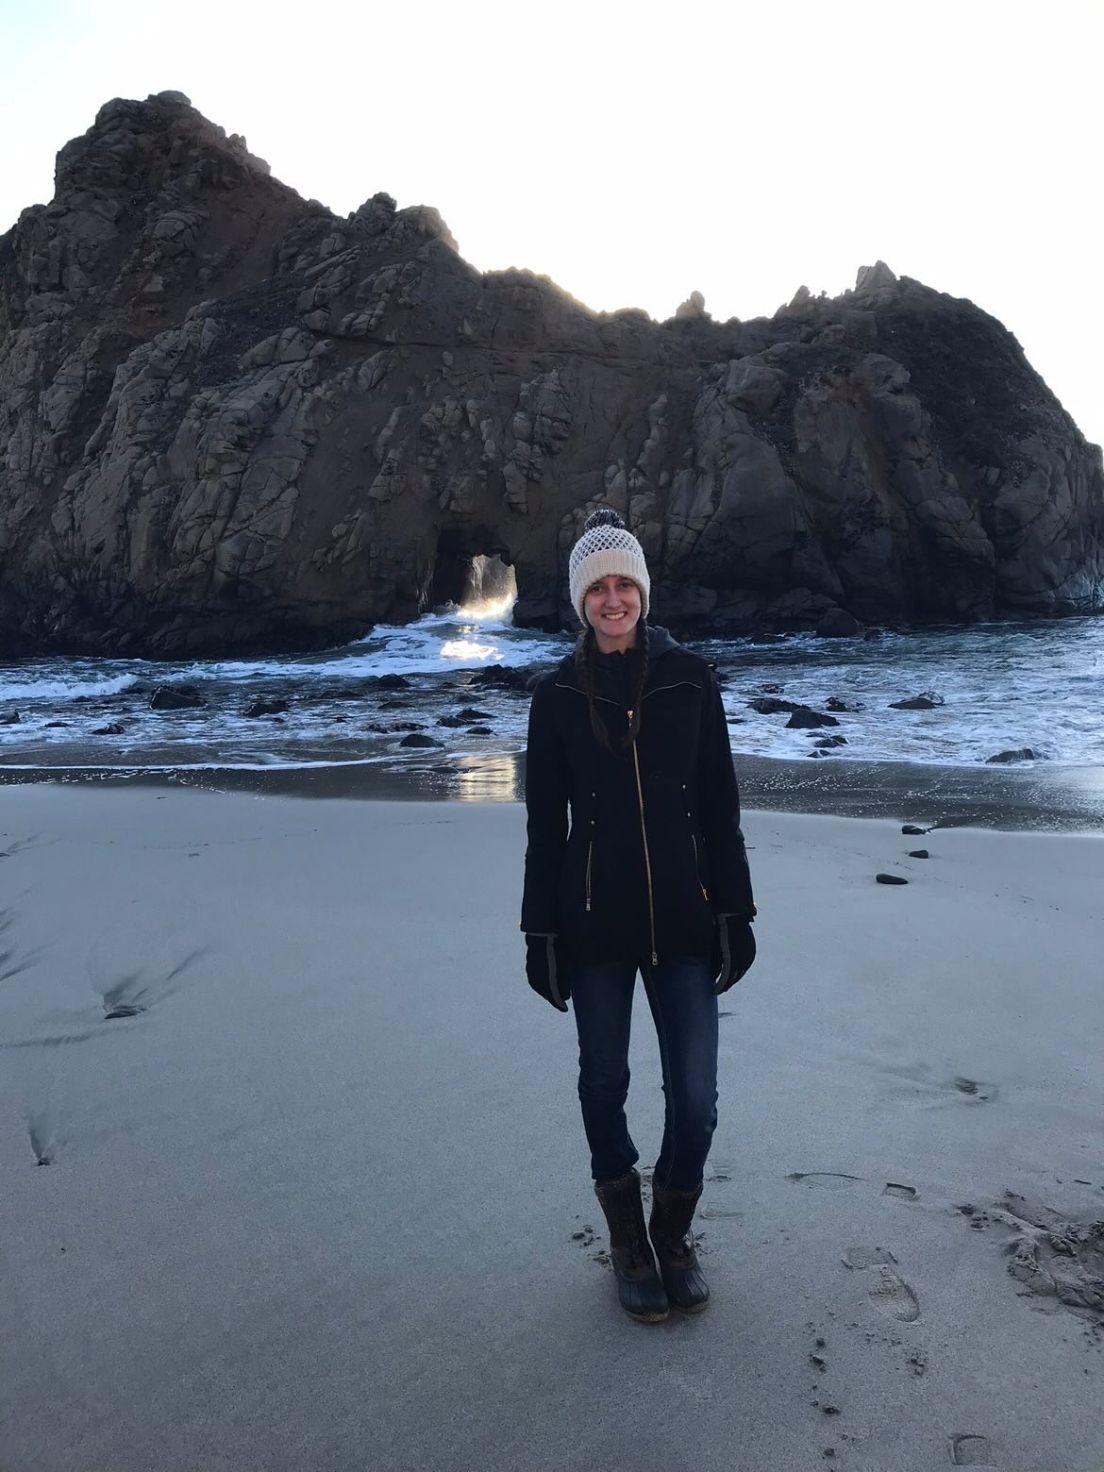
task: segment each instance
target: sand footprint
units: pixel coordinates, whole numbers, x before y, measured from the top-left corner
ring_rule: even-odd
[[[56,1113],[51,1107],[38,1110],[26,1109],[25,1118],[29,1140],[35,1159],[36,1166],[48,1166],[53,1163],[61,1140]]]
[[[37,835],[31,835],[25,838],[13,840],[7,843],[6,847],[0,849],[0,860],[9,859],[35,846],[38,841]]]
[[[892,1253],[883,1248],[852,1247],[843,1254],[843,1262],[849,1269],[871,1272],[873,1276],[867,1292],[871,1303],[882,1312],[902,1322],[913,1322],[920,1317],[919,1302],[914,1292],[896,1271],[896,1260]]]
[[[21,951],[7,939],[17,923],[14,911],[9,907],[5,907],[0,910],[0,982],[5,982],[23,973],[35,964],[41,955],[41,950],[33,950]]]
[[[918,1300],[909,1285],[892,1269],[886,1266],[882,1266],[877,1269],[878,1276],[869,1291],[870,1300],[878,1309],[903,1322],[912,1322],[919,1318],[920,1312]]]
[[[123,958],[130,944],[126,939],[112,935],[106,941],[101,939],[89,952],[87,963],[94,990],[99,994],[105,1020],[129,1019],[138,1016],[169,996],[176,990],[180,980],[208,951],[207,946],[199,946],[185,952],[182,945],[171,937],[136,944],[134,948],[145,955],[145,964],[136,967],[127,965]]]
[[[974,1434],[952,1435],[951,1442],[952,1464],[957,1465],[992,1466],[990,1443],[986,1437]]]
[[[856,1182],[863,1180],[864,1178],[844,1173],[830,1172],[792,1172],[787,1175],[786,1179],[795,1183],[803,1183],[811,1187],[833,1190],[845,1189]]]

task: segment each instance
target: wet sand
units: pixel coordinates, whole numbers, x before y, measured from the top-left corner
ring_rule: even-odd
[[[524,812],[516,803],[302,801],[258,794],[35,785],[0,792],[0,1261],[6,1316],[0,1343],[0,1465],[15,1472],[188,1472],[248,1468],[357,1472],[807,1471],[825,1465],[870,1472],[987,1465],[1008,1472],[1099,1472],[1104,1462],[1104,1158],[1103,837],[943,828],[906,838],[896,822],[749,810],[746,827],[760,906],[760,962],[721,1003],[721,1113],[703,1199],[701,1255],[715,1295],[705,1315],[639,1327],[617,1310],[574,1094],[575,1029],[525,987],[517,925]],[[629,1115],[645,1165],[658,1147],[662,1110],[655,1037],[642,1002],[635,1018]],[[909,879],[904,887],[875,884],[877,871]]]
[[[1052,832],[1104,832],[1104,769],[1039,763],[1021,767],[986,766],[960,767],[846,760],[785,760],[736,755],[744,807],[785,812],[899,819],[942,827],[973,826]],[[205,769],[165,766],[164,770],[0,766],[0,786],[45,782],[97,786],[134,785],[299,797],[355,800],[517,802],[524,799],[524,758],[516,753],[482,756],[444,755],[395,763],[336,764],[311,767],[234,769],[215,765]]]

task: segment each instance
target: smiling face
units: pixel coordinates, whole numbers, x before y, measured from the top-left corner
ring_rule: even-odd
[[[593,583],[587,588],[584,599],[584,609],[588,623],[594,628],[598,650],[603,653],[622,651],[635,646],[642,605],[640,589],[630,577],[609,575]]]

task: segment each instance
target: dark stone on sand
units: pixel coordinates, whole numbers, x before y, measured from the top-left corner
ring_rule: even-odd
[[[255,718],[264,716],[281,715],[289,709],[288,701],[282,700],[269,701],[258,700],[253,702],[244,713],[245,717]]]
[[[921,859],[926,859],[930,858],[930,852],[926,849],[917,849],[919,850],[909,851],[908,855],[910,858]]]
[[[67,727],[69,723],[64,721],[57,720],[44,723],[44,729],[58,728]]]
[[[366,686],[377,689],[405,689],[410,688],[410,681],[404,676],[397,674],[386,674],[379,676],[369,677],[365,682]]]
[[[768,715],[783,713],[792,714],[802,708],[798,703],[788,701],[771,696],[755,697],[748,701],[748,706],[760,714]]]
[[[456,713],[458,717],[470,721],[482,721],[492,719],[492,713],[469,707],[464,707]]]
[[[399,745],[403,747],[434,748],[443,748],[443,743],[421,733],[413,733],[403,738]]]
[[[835,726],[840,723],[834,716],[818,712],[809,707],[800,705],[795,707],[789,720],[786,724],[786,728],[809,729],[826,726]]]
[[[155,688],[150,698],[149,709],[162,711],[205,708],[206,703],[194,687],[187,685],[162,685]]]
[[[389,729],[392,731],[419,731],[424,729],[424,723],[419,721],[411,720],[405,721],[393,722]]]
[[[19,711],[14,711],[4,716],[0,717],[0,725],[11,725],[21,723],[21,717]]]
[[[833,754],[831,751],[822,749],[815,747],[807,751],[806,756],[815,759],[828,757]]]
[[[1022,749],[1011,749],[1000,752],[987,758],[985,764],[1005,764],[1023,761],[1031,761],[1040,759],[1031,747]]]
[[[96,735],[113,736],[121,735],[125,733],[126,728],[122,723],[114,722],[98,728],[94,728],[92,734]]]
[[[842,608],[832,608],[825,611],[816,625],[815,632],[817,636],[825,638],[852,638],[862,636],[864,626],[852,615]]]
[[[831,734],[833,735],[824,736],[816,740],[815,745],[819,748],[831,748],[841,746],[847,743],[847,738],[840,734]]]
[[[876,882],[889,885],[903,885],[909,882],[907,879],[901,876],[881,872],[876,874]]]
[[[379,709],[384,710],[407,709],[411,707],[412,702],[405,699],[388,699],[380,702]]]
[[[905,824],[902,828],[902,834],[912,836],[921,836],[927,833],[928,829],[912,824]]]
[[[489,735],[493,734],[492,728],[484,725],[472,725],[467,728],[467,734],[476,735]]]
[[[928,710],[936,708],[944,704],[943,698],[931,692],[925,692],[916,696],[889,703],[889,708],[905,710]]]
[[[854,712],[862,708],[854,705],[849,705],[839,698],[831,695],[825,702],[826,709],[833,712],[841,713]]]

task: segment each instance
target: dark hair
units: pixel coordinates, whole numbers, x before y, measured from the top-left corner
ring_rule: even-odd
[[[612,753],[617,754],[606,723],[597,708],[594,692],[594,657],[597,650],[594,628],[589,623],[576,640],[575,661],[580,682],[588,701],[592,732],[599,743]],[[647,624],[642,618],[637,625],[637,642],[633,650],[626,653],[625,658],[634,657],[637,664],[637,677],[633,695],[632,716],[626,733],[619,743],[621,752],[627,751],[638,736],[641,724],[641,700],[648,667],[649,635]]]

